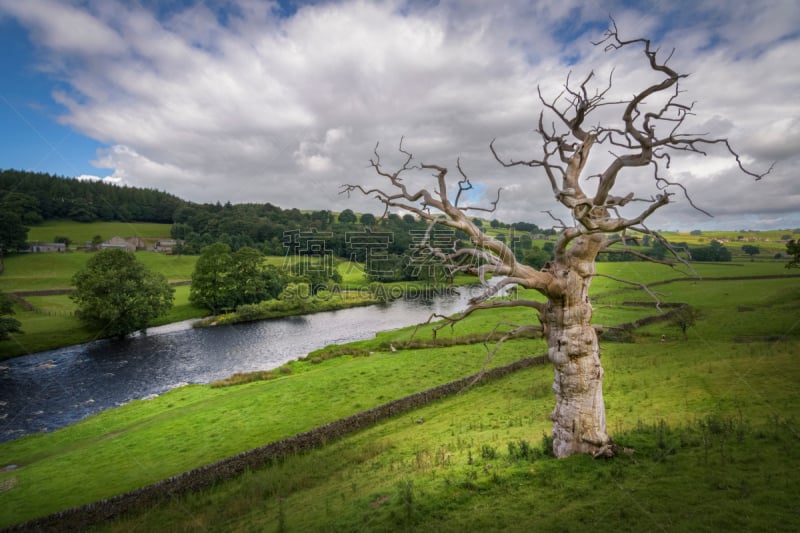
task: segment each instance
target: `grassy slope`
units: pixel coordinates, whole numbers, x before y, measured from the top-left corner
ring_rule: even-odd
[[[540,435],[549,431],[551,369],[534,368],[386,422],[308,454],[295,457],[204,492],[179,499],[101,529],[116,531],[140,531],[166,525],[173,529],[340,531],[471,531],[475,530],[556,531],[639,531],[647,529],[670,531],[727,530],[794,531],[800,523],[794,496],[800,488],[797,379],[799,287],[793,280],[769,280],[754,282],[709,282],[699,285],[673,284],[674,296],[701,306],[706,318],[690,331],[689,341],[674,340],[675,331],[665,326],[651,326],[636,344],[607,344],[604,348],[609,426],[620,444],[636,449],[612,461],[593,461],[585,456],[559,461],[544,457],[513,458],[509,443],[518,449],[521,439],[538,448]],[[743,344],[730,341],[732,335],[791,335],[792,340]],[[751,307],[750,311],[730,313],[730,304]],[[661,333],[673,338],[668,343],[659,342]]]
[[[0,291],[4,292],[27,291],[71,288],[71,279],[76,272],[84,267],[93,254],[81,252],[72,252],[59,254],[18,254],[5,258],[5,270],[0,277]],[[151,269],[162,273],[171,281],[190,280],[198,256],[169,256],[164,254],[143,251],[136,254],[137,259]]]
[[[683,513],[682,519],[722,520],[744,504],[752,521],[771,514],[773,525],[792,517],[782,491],[797,487],[797,477],[780,475],[797,469],[796,436],[773,425],[777,421],[796,431],[798,364],[798,282],[789,279],[746,282],[676,283],[661,287],[674,301],[689,301],[703,310],[705,317],[686,342],[677,340],[677,330],[653,325],[641,333],[638,344],[606,344],[603,349],[607,376],[605,384],[610,430],[641,451],[636,462],[591,463],[585,459],[516,461],[508,457],[507,443],[521,438],[535,444],[548,427],[547,412],[552,408],[551,369],[535,368],[383,424],[322,449],[225,484],[210,492],[185,498],[119,526],[122,530],[216,525],[220,529],[271,529],[284,522],[292,527],[318,529],[335,522],[340,529],[389,530],[408,525],[431,530],[483,523],[553,527],[552,511],[562,508],[577,508],[571,527],[591,508],[603,508],[622,530],[634,515],[642,528],[651,520],[674,520],[675,510],[703,500],[713,513]],[[336,418],[477,370],[486,352],[478,345],[329,360],[321,364],[293,363],[293,374],[276,380],[223,389],[193,386],[102,414],[64,430],[0,445],[0,456],[24,468],[0,475],[0,486],[15,485],[0,496],[0,525],[112,494]],[[505,345],[496,363],[543,351],[541,341],[519,341]],[[598,304],[597,322],[619,323],[642,311]],[[486,330],[500,317],[484,315],[458,327],[454,335]],[[789,341],[736,344],[732,337],[774,335],[790,335]],[[360,346],[368,348],[409,337],[409,331],[390,332]],[[653,279],[652,265],[629,264],[641,278]],[[607,300],[645,300],[644,294],[632,292],[607,296]],[[713,432],[700,426],[716,419],[730,422]],[[480,458],[483,445],[495,449],[496,459]],[[598,279],[597,293],[620,285]],[[517,322],[526,319],[522,310],[501,318]],[[671,439],[678,443],[659,448],[658,442]],[[747,307],[746,311],[732,313],[730,308]],[[656,342],[665,333],[671,342]],[[768,513],[759,507],[771,501]]]
[[[76,245],[82,245],[87,242],[91,242],[95,235],[100,235],[104,241],[116,236],[124,238],[133,237],[140,237],[148,241],[154,241],[160,238],[169,238],[172,224],[165,224],[138,222],[102,222],[84,223],[66,220],[62,221],[50,220],[31,227],[28,234],[28,242],[51,242],[58,236],[68,237]]]
[[[26,296],[26,300],[36,308],[32,312],[16,305],[14,317],[22,323],[23,334],[12,334],[10,340],[0,341],[0,359],[17,356],[90,341],[96,337],[96,333],[85,329],[78,319],[71,315],[76,306],[66,295]],[[5,258],[5,271],[0,277],[0,292],[29,291],[39,291],[55,289],[71,289],[71,277],[86,264],[91,255],[82,251],[60,254],[21,254]],[[169,256],[153,252],[137,252],[137,259],[153,270],[163,273],[170,282],[190,280],[197,256]],[[174,306],[168,314],[154,321],[152,326],[204,316],[206,312],[191,305],[188,300],[189,286],[176,287]]]

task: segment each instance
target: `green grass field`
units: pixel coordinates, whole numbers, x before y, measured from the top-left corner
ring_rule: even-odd
[[[542,437],[550,428],[552,368],[535,367],[384,422],[309,453],[291,457],[208,490],[171,501],[102,528],[114,531],[206,529],[222,531],[347,531],[582,530],[588,527],[604,530],[793,530],[800,522],[800,512],[792,496],[800,489],[799,415],[800,281],[789,278],[742,281],[683,281],[658,286],[664,301],[687,302],[701,309],[702,317],[685,342],[677,329],[663,322],[636,331],[634,344],[603,343],[608,429],[619,443],[636,451],[605,462],[582,457],[556,461],[540,453]],[[374,354],[368,357],[311,358],[291,363],[277,379],[221,388],[190,385],[149,401],[137,401],[49,434],[31,436],[0,445],[2,463],[20,465],[16,471],[0,472],[0,526],[112,495],[480,370],[487,353],[482,344],[411,350],[402,348],[414,328],[405,328],[353,345]],[[617,324],[655,311],[621,306],[622,301],[644,301],[649,296],[610,279],[598,278],[595,294],[608,293],[596,305],[596,323]],[[534,321],[530,311],[516,310],[480,314],[440,334],[457,336],[488,331],[497,322]],[[675,273],[658,265],[606,263],[601,268],[651,281],[675,277]],[[506,342],[492,365],[545,351],[541,339]],[[733,269],[753,275],[771,274],[777,269],[757,262],[739,267],[704,266],[704,276]],[[385,349],[389,342],[402,347],[397,354]],[[430,336],[424,327],[416,336]]]
[[[84,223],[66,220],[61,221],[49,220],[31,227],[28,233],[28,242],[52,242],[58,236],[67,237],[71,240],[74,246],[81,246],[88,242],[92,242],[93,236],[100,235],[104,241],[117,236],[124,238],[133,237],[140,237],[148,241],[154,241],[160,238],[170,238],[171,224],[148,223],[142,222],[102,222]]]
[[[85,252],[71,252],[67,253],[45,253],[12,255],[4,259],[5,270],[0,277],[0,292],[33,291],[70,288],[73,275],[85,266],[92,254]],[[198,256],[172,256],[154,252],[142,251],[136,253],[137,259],[150,269],[163,273],[171,282],[190,280]]]
[[[95,333],[85,329],[79,320],[73,316],[75,305],[66,295],[36,295],[24,297],[35,309],[29,311],[18,305],[14,305],[15,313],[14,318],[21,322],[23,334],[12,334],[9,340],[0,341],[0,360],[7,358],[95,340]],[[74,251],[67,253],[16,254],[5,258],[5,270],[0,277],[0,292],[8,293],[24,291],[43,291],[72,289],[71,280],[76,272],[85,266],[92,253]],[[158,253],[142,251],[136,253],[136,258],[152,270],[163,273],[170,282],[189,281],[198,256],[170,256]],[[188,300],[189,286],[176,287],[174,306],[168,314],[154,321],[151,325],[157,325],[205,316],[207,312],[191,305]]]

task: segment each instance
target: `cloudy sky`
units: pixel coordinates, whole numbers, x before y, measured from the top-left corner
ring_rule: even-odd
[[[775,162],[774,172],[758,182],[738,171],[732,159],[712,150],[707,158],[676,158],[668,176],[686,186],[696,204],[714,214],[714,219],[696,212],[680,197],[654,217],[649,227],[663,229],[800,228],[800,7],[795,0],[731,1],[531,0],[486,2],[481,0],[340,1],[184,0],[0,0],[0,168],[16,168],[160,189],[197,202],[269,202],[282,207],[380,212],[375,201],[338,195],[341,183],[380,184],[367,165],[377,141],[386,165],[394,163],[399,140],[422,161],[455,168],[457,158],[476,185],[471,201],[477,204],[503,187],[497,219],[549,224],[543,210],[554,209],[551,189],[536,170],[498,166],[487,147],[493,138],[502,156],[529,160],[541,155],[535,128],[540,106],[536,88],[549,98],[561,91],[568,73],[580,80],[593,70],[602,87],[614,67],[614,93],[628,98],[649,77],[639,52],[607,53],[595,45],[613,16],[624,37],[649,37],[666,53],[675,49],[669,65],[690,75],[683,83],[685,102],[696,102],[689,132],[729,138],[750,168],[761,172]],[[642,168],[621,177],[618,193],[650,194],[652,176]],[[603,164],[604,151],[598,151],[595,165]]]

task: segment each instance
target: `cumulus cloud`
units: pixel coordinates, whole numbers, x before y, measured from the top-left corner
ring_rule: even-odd
[[[797,189],[791,173],[797,166],[800,141],[800,46],[795,29],[800,25],[800,13],[786,2],[721,4],[689,2],[660,3],[632,9],[627,2],[535,1],[485,2],[341,1],[301,4],[297,12],[285,17],[269,2],[231,1],[223,14],[202,4],[166,11],[117,0],[80,2],[0,0],[0,12],[18,18],[41,48],[43,63],[68,85],[52,97],[65,108],[60,121],[107,145],[92,163],[111,172],[108,179],[165,190],[194,201],[270,202],[285,207],[378,210],[373,200],[338,196],[341,183],[379,183],[368,165],[377,141],[385,163],[400,163],[396,149],[401,138],[420,160],[452,167],[458,158],[475,183],[482,183],[468,201],[488,204],[505,185],[497,218],[549,223],[544,210],[555,208],[545,177],[529,169],[503,169],[491,156],[487,145],[494,137],[503,156],[526,160],[540,155],[534,131],[540,107],[536,86],[551,98],[561,90],[568,72],[581,79],[594,69],[601,85],[614,67],[616,93],[627,96],[649,75],[637,51],[608,54],[589,42],[601,36],[611,11],[625,35],[651,35],[666,49],[677,48],[670,65],[691,75],[683,84],[697,104],[690,125],[697,132],[730,137],[754,169],[762,170],[779,160],[774,173],[756,184],[720,154],[676,165],[669,176],[687,186],[698,204],[723,215],[736,212],[797,225]],[[705,223],[685,200],[655,218],[655,228]],[[632,190],[653,194],[652,175],[641,169],[627,177]]]

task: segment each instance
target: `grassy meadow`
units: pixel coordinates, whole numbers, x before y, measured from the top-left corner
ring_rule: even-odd
[[[664,321],[635,330],[632,343],[603,342],[604,386],[609,431],[626,451],[610,461],[576,457],[557,461],[546,453],[553,397],[551,367],[533,367],[383,422],[308,453],[290,457],[217,486],[98,527],[110,531],[194,530],[235,531],[464,531],[468,530],[555,531],[727,530],[790,531],[800,528],[800,511],[795,496],[800,488],[800,397],[796,394],[800,375],[800,278],[713,280],[722,277],[780,276],[789,273],[780,262],[747,261],[738,265],[697,265],[701,280],[677,281],[652,287],[661,301],[691,303],[702,315],[685,340],[678,328]],[[438,333],[440,339],[451,338],[455,345],[406,349],[408,339],[431,339],[430,326],[379,333],[374,339],[317,351],[270,374],[270,379],[223,387],[193,385],[102,413],[69,427],[0,444],[1,465],[16,464],[18,469],[0,472],[0,527],[116,494],[478,371],[486,363],[487,349],[482,343],[458,344],[459,340],[487,334],[499,322],[514,324],[536,322],[530,309],[507,309],[478,314]],[[659,312],[652,308],[623,306],[623,302],[652,300],[646,292],[606,277],[598,277],[592,287],[596,324],[614,325]],[[681,277],[681,272],[646,263],[601,263],[600,273],[649,283]],[[546,351],[541,338],[507,341],[489,365],[499,365]]]
[[[170,238],[171,224],[166,224],[139,222],[99,222],[85,223],[68,220],[48,220],[29,228],[28,237],[28,242],[53,242],[56,237],[67,237],[73,242],[72,246],[81,246],[92,241],[95,235],[100,235],[104,241],[116,236],[124,238],[137,237],[144,239],[146,243],[151,244],[160,239]]]
[[[46,294],[25,296],[25,301],[32,307],[28,308],[18,304],[14,306],[15,312],[14,318],[21,322],[23,333],[11,335],[9,340],[0,341],[0,360],[94,340],[97,334],[84,328],[82,324],[73,314],[76,307],[66,294]],[[92,253],[74,251],[67,253],[18,254],[4,258],[5,270],[0,277],[0,293],[39,291],[67,290],[72,288],[71,279],[76,272],[84,267]],[[154,252],[141,251],[136,253],[136,258],[152,270],[163,273],[170,282],[189,281],[198,256],[170,256]],[[153,322],[153,326],[204,316],[208,313],[189,304],[189,286],[175,286],[174,304],[169,313]]]

